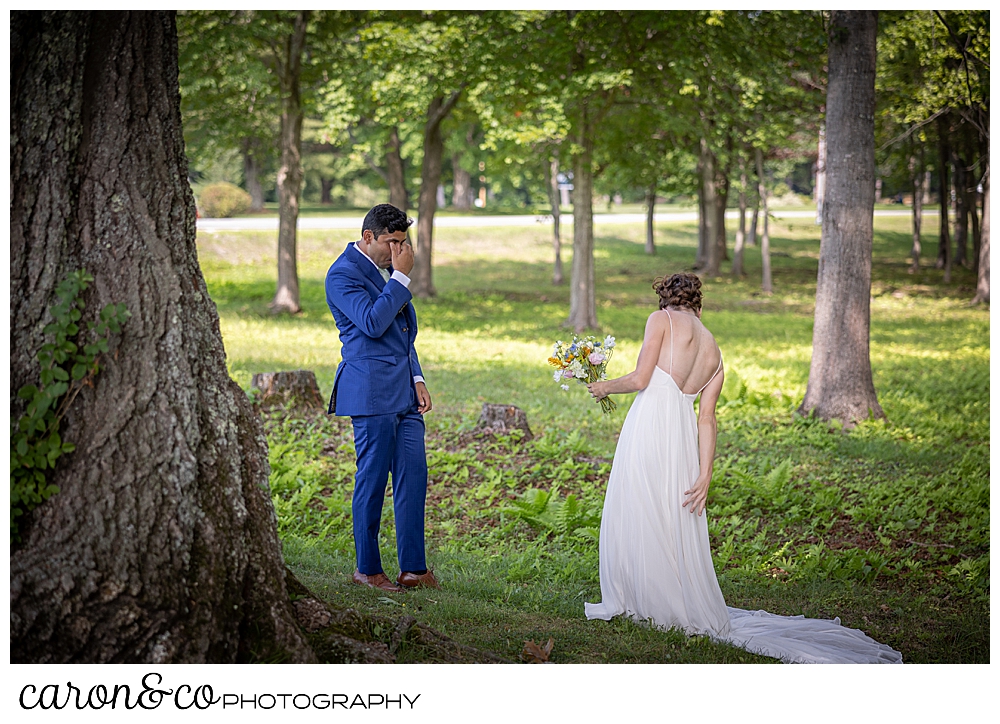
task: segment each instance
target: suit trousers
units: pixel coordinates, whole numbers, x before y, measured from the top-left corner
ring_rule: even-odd
[[[398,561],[400,571],[420,571],[426,568],[424,541],[424,516],[427,481],[427,467],[424,442],[425,427],[422,415],[418,412],[414,394],[414,405],[404,413],[352,417],[357,464],[352,504],[353,526],[358,570],[367,576],[383,572],[378,545],[380,522],[389,473],[391,472]]]

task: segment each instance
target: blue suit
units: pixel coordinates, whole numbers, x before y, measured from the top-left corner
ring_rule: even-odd
[[[325,283],[327,302],[338,328],[342,345],[342,360],[337,370],[328,413],[352,417],[358,466],[352,503],[353,521],[358,570],[367,576],[383,572],[378,547],[378,534],[388,475],[392,473],[398,560],[401,572],[426,570],[424,551],[424,510],[427,480],[423,417],[418,411],[413,376],[423,376],[414,345],[418,326],[410,292],[397,280],[384,281],[373,262],[351,243],[329,269]]]

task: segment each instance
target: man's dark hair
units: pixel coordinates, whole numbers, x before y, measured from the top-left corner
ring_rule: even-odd
[[[362,235],[365,230],[371,230],[376,238],[385,233],[393,233],[399,231],[405,232],[412,223],[403,211],[390,204],[378,204],[367,213],[362,226]]]

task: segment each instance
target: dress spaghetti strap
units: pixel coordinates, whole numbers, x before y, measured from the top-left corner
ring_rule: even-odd
[[[716,371],[705,385],[695,394],[700,395],[704,390],[712,381],[718,373],[722,368],[722,356],[720,350],[720,360]]]
[[[671,336],[670,343],[670,358],[668,374],[672,377],[672,370],[673,348],[673,337],[672,318],[668,310],[664,309],[668,317],[670,325]]]

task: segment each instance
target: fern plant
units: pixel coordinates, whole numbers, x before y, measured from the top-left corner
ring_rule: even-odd
[[[100,311],[97,321],[88,323],[82,335],[79,323],[85,307],[82,295],[94,278],[82,269],[71,273],[56,288],[57,303],[49,309],[52,320],[43,330],[48,340],[36,354],[40,367],[40,385],[27,384],[19,389],[18,397],[27,401],[25,412],[11,427],[11,463],[10,528],[12,542],[19,540],[19,519],[56,493],[59,488],[47,481],[46,471],[54,468],[61,455],[74,451],[74,444],[62,441],[59,431],[60,422],[83,387],[90,385],[101,368],[100,357],[108,351],[111,334],[119,333],[122,325],[130,315],[124,304],[109,304]],[[77,342],[81,335],[84,341],[81,349]]]

